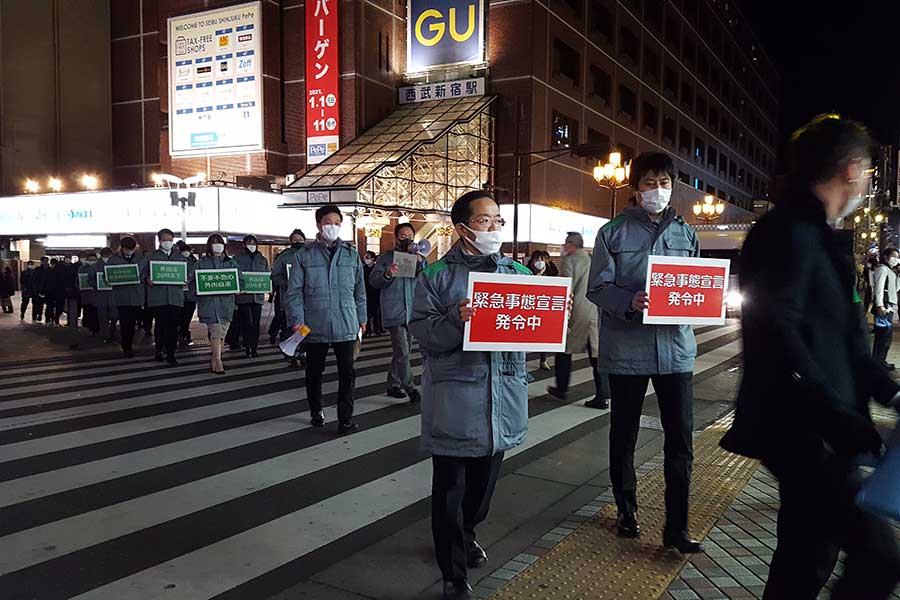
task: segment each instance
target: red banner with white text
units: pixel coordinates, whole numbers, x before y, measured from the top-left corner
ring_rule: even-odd
[[[340,73],[339,52],[339,21],[338,14],[339,0],[307,0],[305,9],[306,13],[306,119],[307,163],[311,165],[319,163],[335,152],[339,146],[340,111],[339,98]]]

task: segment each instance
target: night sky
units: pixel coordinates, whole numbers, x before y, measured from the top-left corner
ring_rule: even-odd
[[[900,66],[897,55],[900,3],[895,0],[862,0],[834,3],[787,0],[742,0],[741,8],[782,77],[780,136],[785,141],[793,131],[815,115],[824,112],[838,112],[843,116],[863,121],[881,143],[897,145],[900,137]]]

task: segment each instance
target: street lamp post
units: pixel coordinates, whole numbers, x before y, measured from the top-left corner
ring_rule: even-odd
[[[694,215],[708,224],[716,220],[721,217],[725,210],[725,205],[721,200],[717,201],[712,195],[706,195],[702,201],[699,201],[693,205],[693,211]]]
[[[187,242],[186,208],[195,206],[196,192],[190,190],[206,179],[206,175],[202,173],[183,179],[174,175],[164,174],[153,174],[153,183],[160,187],[164,183],[169,184],[171,202],[172,206],[179,206],[181,210],[182,219],[181,226],[182,241]],[[186,196],[181,196],[180,192],[181,188],[188,192]]]
[[[600,188],[612,190],[612,201],[611,218],[615,217],[616,213],[616,194],[618,190],[628,186],[628,181],[630,174],[630,162],[622,166],[622,160],[621,153],[617,152],[611,152],[607,162],[604,164],[599,164],[593,168],[593,177]]]

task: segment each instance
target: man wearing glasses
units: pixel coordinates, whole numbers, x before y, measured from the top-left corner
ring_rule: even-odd
[[[432,508],[432,529],[436,556],[444,581],[444,598],[463,599],[472,597],[466,569],[481,567],[487,560],[486,552],[476,542],[474,529],[486,517],[505,451],[523,442],[527,428],[528,408],[525,356],[522,352],[463,352],[464,325],[475,312],[466,296],[469,272],[531,274],[527,268],[500,253],[502,220],[497,202],[487,191],[472,191],[461,196],[452,207],[451,220],[460,239],[443,258],[423,270],[415,289],[410,330],[419,342],[424,358],[422,406],[422,445],[433,459]]]

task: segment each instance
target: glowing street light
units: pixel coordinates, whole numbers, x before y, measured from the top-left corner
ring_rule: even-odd
[[[623,167],[621,153],[617,152],[611,152],[607,163],[603,164],[600,162],[593,168],[593,176],[599,187],[612,190],[612,216],[616,216],[616,194],[617,190],[627,187],[630,173],[630,163],[626,163]]]
[[[54,177],[50,177],[47,184],[48,188],[53,192],[58,193],[62,191],[63,187],[62,181],[58,178]]]
[[[693,213],[699,218],[709,223],[721,217],[725,210],[725,204],[721,201],[716,201],[712,195],[706,195],[702,202],[698,202],[693,205]]]
[[[81,184],[84,189],[89,190],[94,190],[98,189],[99,185],[99,179],[95,175],[85,174],[81,178]]]
[[[31,179],[27,179],[24,185],[24,189],[25,193],[39,193],[40,189],[39,183],[35,180]]]
[[[877,214],[874,219],[876,223],[882,223],[883,219],[884,221],[884,216],[881,214]]]

